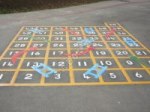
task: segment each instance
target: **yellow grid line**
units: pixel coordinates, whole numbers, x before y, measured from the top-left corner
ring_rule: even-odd
[[[105,82],[104,84],[95,82],[96,83],[77,83],[77,82],[73,84],[74,85],[76,86],[81,85],[79,86],[84,85],[114,85],[129,84],[129,85],[132,84],[149,84],[150,82],[150,81],[145,81],[141,82],[143,81],[136,82],[138,81],[134,81],[130,83],[128,82]],[[72,86],[72,84],[68,83],[67,84],[65,83],[54,83],[56,84],[50,83],[47,84],[45,83],[42,85],[38,83],[31,84],[27,83],[29,84],[23,83],[13,83],[13,86],[61,86],[59,85],[66,86]],[[25,55],[24,53],[23,58],[19,58],[21,59],[18,68],[17,66],[17,70],[11,69],[7,70],[9,71],[14,71],[12,70],[16,71],[15,73],[15,75],[17,71],[20,72],[19,71],[19,70],[22,71],[31,71],[29,70],[34,71],[31,69],[28,70],[24,69],[18,69],[19,68],[21,67],[21,61],[22,63],[24,59],[26,54]],[[3,53],[3,57],[5,54],[8,50],[8,49],[14,41],[16,39],[23,28],[23,26],[21,30],[20,28],[20,30],[14,38],[6,49]],[[8,84],[4,83],[5,84],[1,83],[0,86],[12,86],[12,83]],[[118,70],[118,68],[110,68],[107,70]],[[30,40],[26,49],[30,46],[31,42]],[[137,68],[126,68],[124,69],[133,69],[133,70]],[[66,45],[69,46],[66,48],[70,47],[69,48],[71,51],[70,44]],[[73,69],[76,70],[86,70],[84,69]],[[8,69],[5,69],[1,70],[0,71],[4,71],[5,70],[8,71],[6,70]],[[137,49],[144,49],[142,48],[134,48]],[[96,30],[97,30],[96,26],[94,26]],[[44,35],[38,35],[41,36],[46,36]],[[91,55],[91,54],[94,55],[90,52],[90,57]],[[71,42],[76,42],[74,41],[69,41]],[[72,48],[73,50],[77,48]],[[36,41],[31,41],[34,42],[38,42]],[[68,41],[67,41],[68,44],[70,42]],[[101,41],[96,41],[99,42],[103,42]],[[142,68],[138,68],[139,69],[144,69]],[[106,41],[104,40],[104,42],[108,42]],[[116,41],[112,41],[110,42],[114,42]],[[17,48],[14,50],[18,50]],[[25,49],[23,48],[19,50]],[[107,48],[103,48],[101,49],[105,49]],[[122,49],[124,48],[120,48],[118,49]],[[96,57],[94,58],[98,58],[100,57]],[[121,57],[119,58],[123,58],[125,57]],[[0,60],[2,57],[1,55]],[[43,50],[45,50],[44,47]],[[51,48],[47,49],[50,50],[50,49]],[[59,50],[58,47],[57,50]],[[62,49],[63,48],[59,49],[62,50]],[[143,58],[145,58],[144,55]],[[65,70],[66,69],[62,70],[65,71]],[[15,77],[14,75],[13,79]],[[82,29],[81,26],[80,28]],[[147,50],[149,51],[148,48]],[[112,57],[107,57],[110,58]],[[70,25],[69,27],[71,27]],[[38,36],[37,34],[36,36]],[[57,34],[56,36],[58,36]],[[58,42],[57,40],[56,42]],[[114,49],[116,49],[115,47]],[[85,56],[84,58],[86,58]],[[100,58],[102,58],[101,56]],[[66,70],[68,70],[67,68]],[[11,82],[13,82],[12,80]],[[39,49],[40,51],[40,48]],[[69,60],[70,62],[70,59]],[[17,79],[17,76],[16,77]],[[74,80],[74,77],[73,78]]]
[[[11,81],[11,83],[13,86],[15,82],[17,78],[17,76],[20,74],[18,74],[24,60],[24,59],[28,52],[27,52],[23,54],[22,57],[22,58],[19,63],[17,68]],[[24,49],[27,50],[29,48],[32,42],[32,39],[31,39],[28,44],[26,48]],[[34,36],[34,32],[33,35],[31,36]]]
[[[46,51],[45,55],[44,64],[47,65],[48,65],[48,60],[49,52],[48,48],[50,48],[50,43],[47,43],[47,47],[45,53]],[[49,36],[48,40],[51,40],[52,33],[53,27],[51,27],[49,31]],[[41,85],[43,85],[45,84],[45,77],[43,76],[41,76],[41,83],[40,81]],[[36,59],[37,59],[37,58],[36,57]]]
[[[37,41],[33,40],[32,43],[42,43],[40,42],[47,43],[43,41],[46,41],[44,40]],[[18,41],[18,40],[13,43],[20,43],[18,42],[22,43],[26,43],[30,41]],[[52,41],[52,43],[57,42],[63,42],[61,43],[65,42],[63,43],[67,42],[63,40],[64,41]],[[77,42],[75,41],[71,41],[69,38],[70,43]],[[110,41],[113,42],[120,42],[118,41]],[[103,42],[101,41],[96,41],[99,42]],[[65,37],[65,36],[64,35],[64,37]]]
[[[72,63],[73,61],[71,57],[69,55],[68,60],[69,64],[68,62],[69,68],[69,72],[70,80],[70,84],[73,85],[75,84],[75,80],[74,76]],[[69,33],[70,32],[66,31],[66,38],[67,48],[68,54],[71,54],[71,50],[69,37]],[[67,29],[69,27],[64,27]],[[67,58],[67,57],[66,56],[66,58]]]
[[[109,49],[112,55],[112,56],[119,67],[123,73],[123,74],[129,83],[131,83],[132,82],[130,78],[125,71],[123,67],[116,56],[114,54],[111,50],[111,48]],[[108,27],[107,24],[108,23],[104,23],[106,26],[106,28],[107,26],[109,30],[111,28]],[[106,44],[107,44],[107,43],[106,42]]]
[[[130,36],[135,40],[144,48],[148,51],[150,52],[150,50],[145,46],[136,38],[130,33],[122,26],[118,23],[119,26],[127,33],[128,33],[129,37]]]
[[[108,56],[104,57],[100,56],[100,57],[97,56],[93,57],[98,59],[101,58],[108,58],[112,59],[112,57],[110,56],[106,57]],[[51,57],[47,59],[49,59],[53,58],[54,59],[61,59],[65,57],[57,57],[59,58],[53,57]],[[91,58],[84,56],[86,57],[80,57],[78,58],[87,59],[91,59]],[[122,57],[118,57],[118,58],[125,59],[128,57],[122,56]],[[27,59],[35,59],[34,57],[26,57],[28,58],[24,58]],[[145,58],[143,59],[147,58],[150,58],[150,57],[138,56],[141,58]],[[45,58],[43,57],[36,57],[36,59],[43,59]],[[6,57],[2,58],[3,59],[12,59],[9,57],[4,58]],[[23,58],[19,58],[17,59],[21,59]],[[72,59],[73,59],[73,58],[72,57]]]
[[[92,53],[92,51],[88,52],[90,53],[90,57],[92,57],[89,59],[92,59],[93,64],[96,64],[96,61]],[[80,26],[82,34],[84,35],[83,38],[85,38],[85,34],[82,26],[81,28]],[[103,77],[99,77],[99,83],[104,83],[103,79],[101,78]]]
[[[127,31],[126,31],[124,27],[119,24],[119,27],[120,25],[122,29],[131,36],[131,38],[135,39],[137,42],[141,44],[141,46],[150,52],[149,49],[148,49],[137,39]],[[133,56],[134,55],[133,51],[121,40],[117,35],[118,39],[120,39],[122,43],[123,44],[124,44],[130,52]],[[141,65],[148,73],[150,76],[150,71],[143,65],[141,63]]]
[[[119,68],[122,70],[122,67],[120,63],[118,63],[118,61],[114,54],[113,53],[111,49],[107,43],[104,39],[105,37],[103,39],[103,37],[96,28],[97,33],[101,36],[99,37],[102,37],[103,41],[107,48],[110,53],[111,53],[112,57],[115,61]],[[131,79],[127,76],[124,77],[126,78],[128,82],[131,82]],[[122,71],[123,73],[125,72],[123,71]],[[126,74],[125,73],[125,75],[126,75]]]

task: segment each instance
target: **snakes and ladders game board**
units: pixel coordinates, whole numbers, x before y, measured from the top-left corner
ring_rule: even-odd
[[[23,26],[3,52],[0,57],[0,86],[78,86],[101,85],[121,85],[146,84],[150,84],[150,49],[146,47],[130,33],[121,25],[118,23],[105,23],[101,26]]]

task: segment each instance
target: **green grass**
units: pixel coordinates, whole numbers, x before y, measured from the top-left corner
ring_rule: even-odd
[[[23,12],[36,10],[51,9],[64,7],[71,6],[79,5],[84,4],[96,2],[103,1],[105,0],[0,0],[0,13],[8,13]]]

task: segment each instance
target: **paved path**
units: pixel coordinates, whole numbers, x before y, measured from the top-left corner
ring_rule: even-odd
[[[150,85],[138,85],[136,86],[111,86],[73,87],[0,87],[0,111],[3,112],[149,112],[150,108]],[[150,2],[149,0],[114,0],[112,1],[102,2],[79,6],[64,8],[49,10],[36,11],[32,12],[11,14],[0,15],[0,55],[4,50],[4,49],[9,43],[12,39],[15,34],[17,33],[21,26],[26,25],[101,25],[105,22],[118,22],[123,25],[143,43],[150,49]]]

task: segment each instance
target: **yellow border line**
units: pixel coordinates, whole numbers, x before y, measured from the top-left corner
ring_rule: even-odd
[[[113,82],[99,83],[76,83],[72,85],[73,84],[67,83],[46,83],[43,85],[42,85],[39,83],[17,83],[13,84],[13,86],[18,86],[19,87],[26,86],[30,87],[37,86],[41,87],[46,86],[59,86],[57,87],[64,86],[104,86],[104,85],[108,86],[109,84],[109,86],[118,85],[142,85],[140,84],[144,85],[142,84],[147,85],[149,85],[150,83],[150,81],[138,81],[140,82],[134,81],[136,82],[127,83],[129,82]],[[1,83],[0,86],[12,86],[11,84]]]

